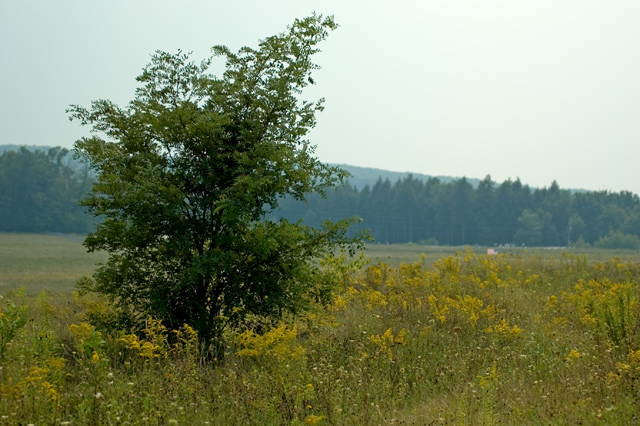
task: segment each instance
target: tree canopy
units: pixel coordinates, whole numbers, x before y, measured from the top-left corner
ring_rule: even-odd
[[[277,209],[282,196],[304,201],[309,193],[324,194],[326,189],[341,184],[347,172],[321,163],[314,156],[314,146],[304,137],[316,123],[315,114],[323,109],[323,98],[315,103],[299,99],[303,89],[314,82],[310,73],[318,67],[311,59],[319,50],[317,46],[336,26],[333,18],[315,15],[296,21],[283,33],[261,40],[258,49],[243,47],[236,54],[224,46],[212,47],[213,56],[196,65],[187,53],[156,52],[137,80],[141,83],[132,101],[124,109],[107,100],[94,101],[89,109],[74,104],[67,110],[71,117],[107,136],[84,138],[76,142],[74,152],[94,169],[98,180],[81,203],[102,220],[84,242],[89,251],[105,250],[110,253],[109,261],[81,286],[108,296],[122,309],[134,314],[152,314],[175,328],[187,322],[205,339],[216,338],[227,325],[241,321],[247,314],[276,315],[301,309],[312,300],[326,300],[329,292],[316,260],[339,248],[350,249],[362,239],[345,236],[355,217],[328,222],[316,227],[280,219],[267,219],[267,214]],[[226,70],[220,78],[207,73],[215,57],[226,58]]]

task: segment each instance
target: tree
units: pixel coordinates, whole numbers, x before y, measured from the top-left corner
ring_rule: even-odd
[[[631,234],[627,234],[617,231],[612,231],[607,235],[599,239],[594,245],[594,246],[598,248],[611,249],[619,249],[640,250],[640,239],[638,236]]]
[[[287,196],[303,201],[310,192],[324,194],[326,189],[341,184],[347,173],[323,164],[313,156],[314,148],[304,137],[315,124],[315,113],[322,110],[323,100],[309,102],[298,99],[301,90],[313,82],[311,72],[319,67],[310,58],[320,50],[316,47],[336,26],[332,17],[313,16],[294,22],[285,33],[265,38],[257,50],[245,46],[234,54],[225,46],[212,47],[213,56],[198,65],[190,60],[190,54],[156,52],[137,80],[142,84],[126,109],[105,100],[93,101],[90,110],[73,104],[68,110],[70,117],[103,133],[111,140],[94,137],[77,140],[74,150],[77,156],[88,162],[99,178],[82,203],[103,220],[84,242],[89,251],[107,250],[110,259],[80,286],[107,296],[122,310],[140,315],[152,314],[174,328],[188,322],[207,342],[220,336],[225,327],[242,321],[249,313],[270,316],[303,309],[312,299],[326,301],[330,290],[323,285],[317,259],[339,248],[351,250],[363,240],[345,236],[349,226],[357,219],[345,219],[315,228],[283,219],[270,220],[265,217],[277,209],[280,198]],[[220,79],[206,72],[216,56],[226,57],[226,70]]]
[[[481,244],[489,245],[495,243],[495,223],[494,219],[497,209],[495,201],[495,182],[493,182],[490,175],[487,175],[478,185],[472,195],[471,223],[475,226],[470,227],[466,243]]]
[[[519,228],[513,237],[519,245],[521,243],[530,246],[540,246],[543,242],[543,234],[544,222],[538,213],[526,209],[518,219]]]
[[[577,213],[575,213],[570,217],[569,222],[568,229],[567,246],[571,246],[572,242],[578,242],[581,238],[584,242],[584,233],[586,229],[585,223],[581,216]]]

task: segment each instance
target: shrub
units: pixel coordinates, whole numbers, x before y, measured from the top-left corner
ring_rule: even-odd
[[[594,245],[596,248],[613,249],[623,249],[640,250],[640,239],[638,236],[631,234],[627,234],[616,231],[611,231],[607,236],[603,237],[596,241]]]

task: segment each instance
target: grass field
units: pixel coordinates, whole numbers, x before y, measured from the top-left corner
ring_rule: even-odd
[[[79,278],[92,273],[96,263],[105,261],[107,256],[103,253],[88,253],[81,243],[84,237],[78,235],[52,235],[34,234],[0,233],[0,294],[23,285],[28,293],[33,295],[45,290],[53,292],[69,292]]]
[[[106,253],[88,253],[82,245],[83,235],[57,235],[0,233],[0,294],[23,285],[28,293],[33,295],[45,290],[53,292],[68,292],[73,289],[77,280],[83,276],[91,274],[97,263],[106,261],[107,257]],[[402,263],[412,263],[425,254],[425,264],[431,265],[439,259],[469,250],[477,255],[485,254],[487,247],[482,246],[470,247],[423,246],[417,244],[410,243],[393,245],[369,244],[365,253],[373,263],[383,262],[393,267],[397,267]],[[538,255],[546,257],[559,257],[564,253],[580,256],[586,256],[589,261],[602,261],[615,257],[625,260],[640,261],[640,252],[631,250],[602,250],[590,248],[554,248],[550,249],[538,248],[499,248],[500,253],[514,255]]]
[[[392,245],[376,244],[367,245],[366,255],[375,263],[379,261],[396,267],[403,263],[413,263],[424,253],[426,257],[424,262],[430,266],[439,259],[464,252],[468,250],[477,255],[486,254],[487,246],[425,246],[413,243]],[[550,248],[533,248],[512,247],[508,248],[498,248],[499,253],[507,255],[518,255],[522,256],[533,255],[555,258],[560,258],[564,254],[570,254],[576,256],[586,256],[589,261],[605,261],[614,257],[632,261],[640,261],[640,252],[633,250],[604,250],[587,247],[579,248],[556,247]]]
[[[112,308],[99,300],[69,294],[26,296],[18,292],[0,299],[0,425],[349,425],[640,425],[640,264],[637,253],[532,249],[502,250],[498,256],[487,256],[485,248],[399,246],[372,246],[368,254],[375,260],[367,268],[342,275],[333,303],[295,318],[272,322],[255,318],[258,328],[228,330],[215,359],[203,349],[188,325],[170,331],[150,317],[138,331],[107,332],[87,322],[89,318],[111,318]],[[66,259],[75,259],[74,273],[66,272],[66,280],[47,284],[56,290],[71,289],[75,274],[90,273],[95,257],[82,255],[81,243],[60,237],[4,235],[2,246],[15,245],[9,254],[18,264],[0,260],[29,284],[46,275],[48,265],[69,272],[59,264]],[[40,283],[26,289],[30,294]]]

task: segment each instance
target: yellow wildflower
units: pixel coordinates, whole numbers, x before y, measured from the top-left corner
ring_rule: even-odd
[[[580,353],[575,350],[571,350],[570,352],[565,359],[567,361],[572,361],[580,357],[581,356]]]
[[[316,425],[324,419],[327,417],[325,416],[321,416],[311,415],[307,417],[306,417],[304,421],[305,425]]]

